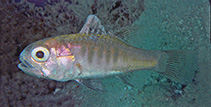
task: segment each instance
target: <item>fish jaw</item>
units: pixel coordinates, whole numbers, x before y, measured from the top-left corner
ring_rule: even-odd
[[[22,57],[21,55],[20,58],[19,58],[21,62],[22,63],[18,64],[18,68],[22,70],[23,72],[32,76],[39,77],[37,78],[43,77],[44,73],[43,75],[43,72],[35,67],[23,58]]]

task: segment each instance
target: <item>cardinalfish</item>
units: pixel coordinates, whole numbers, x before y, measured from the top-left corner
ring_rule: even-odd
[[[129,45],[124,42],[117,37],[119,36],[112,36],[107,34],[99,19],[94,15],[89,15],[86,22],[81,30],[78,34],[71,34],[52,37],[37,41],[27,46],[21,53],[19,58],[21,62],[18,66],[22,71],[28,74],[36,77],[50,79],[58,81],[64,81],[75,80],[80,83],[92,89],[97,90],[97,88],[94,88],[92,80],[96,78],[101,78],[114,75],[119,75],[130,72],[134,71],[149,70],[157,72],[171,79],[183,84],[188,84],[192,80],[194,73],[193,69],[196,65],[195,54],[193,51],[177,50],[166,51],[156,50],[146,50],[137,48]]]

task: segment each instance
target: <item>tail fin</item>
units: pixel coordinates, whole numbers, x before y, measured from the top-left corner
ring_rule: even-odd
[[[157,67],[155,68],[155,72],[156,71],[166,76],[172,80],[176,81],[183,84],[187,84],[191,82],[194,77],[195,71],[196,71],[198,67],[197,58],[197,52],[195,51],[188,51],[176,50],[174,51],[162,51],[164,52],[161,56],[158,63]]]

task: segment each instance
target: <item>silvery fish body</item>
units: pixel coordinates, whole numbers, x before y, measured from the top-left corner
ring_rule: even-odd
[[[182,83],[187,83],[192,77],[192,72],[185,70],[185,67],[195,65],[194,61],[191,60],[192,56],[194,55],[192,51],[160,51],[146,50],[140,49],[130,46],[117,38],[117,37],[108,35],[105,31],[98,18],[94,15],[90,15],[81,31],[77,34],[63,35],[44,39],[31,44],[24,49],[20,55],[20,61],[22,62],[17,66],[24,72],[33,76],[44,78],[52,79],[58,81],[63,81],[84,79],[97,78],[102,78],[107,76],[116,75],[133,71],[140,70],[152,70],[160,73],[166,76]]]

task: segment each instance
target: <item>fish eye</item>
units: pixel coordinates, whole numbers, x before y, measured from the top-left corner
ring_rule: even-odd
[[[46,61],[49,57],[49,52],[47,48],[42,47],[38,47],[34,49],[33,49],[31,53],[31,57],[32,56],[34,60],[41,62]]]

